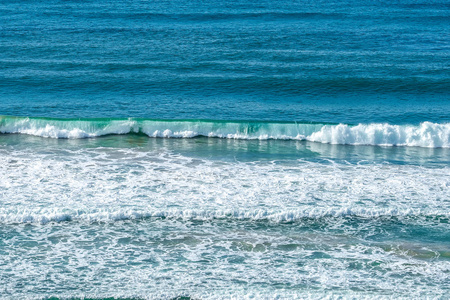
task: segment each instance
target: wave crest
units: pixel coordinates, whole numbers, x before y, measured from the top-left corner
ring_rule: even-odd
[[[22,134],[52,138],[61,138],[70,139],[89,138],[115,134],[143,133],[150,137],[169,138],[191,138],[200,136],[233,139],[253,139],[266,140],[270,139],[291,140],[307,140],[313,142],[336,144],[361,145],[403,146],[413,146],[435,148],[441,147],[450,148],[450,123],[438,123],[424,122],[418,125],[396,125],[376,123],[355,125],[343,124],[326,124],[263,122],[190,120],[157,120],[135,119],[87,119],[73,120],[37,118],[27,118],[2,116],[0,120],[0,132]]]

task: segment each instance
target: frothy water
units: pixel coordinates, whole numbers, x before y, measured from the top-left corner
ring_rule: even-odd
[[[4,255],[1,276],[2,281],[8,283],[0,288],[3,295],[27,295],[27,288],[34,288],[34,295],[43,295],[107,297],[167,298],[181,296],[208,298],[280,298],[367,297],[396,295],[401,298],[414,297],[445,297],[448,286],[448,273],[450,268],[448,248],[436,245],[428,239],[411,241],[411,236],[402,232],[405,228],[419,234],[426,225],[394,221],[365,221],[324,219],[308,221],[293,225],[272,225],[264,223],[232,222],[185,222],[173,220],[146,220],[139,222],[125,221],[111,225],[101,224],[84,225],[78,224],[57,224],[50,226],[38,226],[2,227],[14,238],[7,238],[3,243],[9,255]],[[436,237],[447,238],[441,232],[441,227],[428,232]]]
[[[375,163],[366,160],[318,159],[297,152],[300,157],[293,159],[289,156],[275,160],[228,159],[216,149],[210,157],[180,154],[182,149],[198,142],[194,138],[187,144],[180,139],[168,144],[155,141],[152,149],[145,145],[120,147],[122,136],[111,137],[115,146],[108,146],[107,139],[73,145],[67,140],[33,149],[14,142],[15,136],[6,136],[0,158],[0,174],[2,202],[0,217],[4,262],[1,266],[2,295],[28,295],[27,288],[33,288],[35,296],[108,297],[166,298],[184,296],[205,298],[256,297],[268,298],[285,297],[313,298],[350,296],[365,297],[396,294],[400,297],[444,296],[448,288],[450,265],[448,248],[450,211],[450,169],[446,163],[432,166],[393,162]],[[142,137],[130,137],[128,144],[137,143]],[[222,140],[212,140],[201,147],[209,147]]]
[[[450,187],[450,168],[446,166],[430,169],[419,166],[382,164],[352,164],[313,162],[303,160],[255,162],[226,162],[187,157],[163,151],[154,153],[131,149],[106,149],[101,148],[46,154],[33,154],[23,152],[3,153],[1,160],[3,166],[1,176],[3,196],[5,200],[0,211],[0,223],[45,223],[53,221],[104,221],[156,217],[201,220],[229,218],[283,222],[309,218],[359,216],[357,217],[449,216],[450,209],[446,195]]]

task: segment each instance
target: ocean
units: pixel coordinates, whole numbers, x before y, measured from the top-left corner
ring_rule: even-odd
[[[0,4],[0,299],[306,299],[450,299],[450,2],[427,0],[383,1],[189,0],[83,0],[4,0]]]

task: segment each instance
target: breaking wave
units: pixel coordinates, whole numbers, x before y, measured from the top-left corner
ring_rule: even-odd
[[[424,122],[418,125],[396,125],[384,123],[358,124],[359,125],[285,122],[228,121],[200,120],[173,120],[127,119],[58,119],[0,116],[0,133],[8,134],[24,134],[49,138],[76,139],[97,137],[107,135],[136,134],[144,134],[150,137],[167,138],[190,138],[202,136],[207,137],[235,139],[253,139],[266,140],[270,139],[291,140],[305,140],[313,142],[336,144],[393,146],[410,146],[434,148],[450,148],[450,123],[438,123]]]

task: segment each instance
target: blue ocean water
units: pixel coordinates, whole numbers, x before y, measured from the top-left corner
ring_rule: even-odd
[[[450,4],[446,1],[407,0],[403,1],[191,1],[99,1],[4,0],[0,4],[0,299],[96,298],[169,299],[184,297],[193,299],[392,298],[449,298],[450,284]]]

